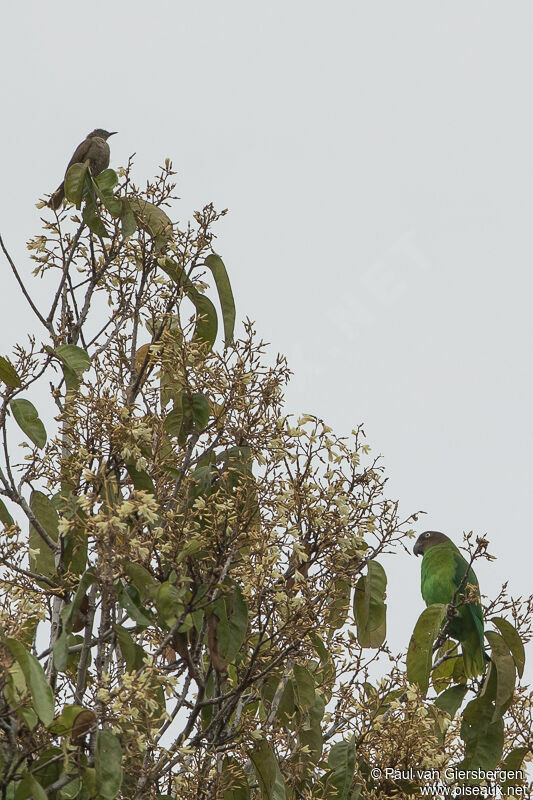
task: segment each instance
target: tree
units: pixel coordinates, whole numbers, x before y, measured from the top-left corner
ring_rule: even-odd
[[[165,213],[175,199],[172,166],[169,160],[143,192],[132,182],[132,165],[92,177],[86,163],[72,166],[65,182],[66,197],[77,207],[43,219],[43,232],[28,244],[38,278],[46,273],[55,283],[46,312],[36,306],[3,242],[1,247],[42,330],[0,360],[3,390],[0,420],[4,445],[0,473],[0,518],[4,526],[1,580],[0,784],[4,798],[225,798],[387,798],[418,791],[426,777],[391,771],[463,763],[471,767],[504,764],[518,768],[531,748],[529,702],[524,688],[514,689],[515,672],[523,670],[523,641],[529,640],[531,600],[508,602],[504,591],[487,609],[499,632],[488,634],[493,656],[487,680],[465,682],[441,625],[443,609],[427,608],[414,631],[406,676],[403,658],[392,654],[386,644],[386,575],[377,558],[407,543],[415,517],[400,521],[396,502],[387,498],[382,464],[371,456],[361,426],[348,438],[336,437],[324,422],[307,413],[295,420],[283,414],[283,391],[291,373],[282,355],[272,360],[248,320],[239,339],[234,339],[235,305],[225,265],[213,247],[213,228],[222,215],[209,204],[182,229]],[[372,663],[378,660],[387,673],[379,683],[371,683]],[[435,698],[426,699],[431,669]],[[216,311],[209,282],[216,290],[220,311]]]

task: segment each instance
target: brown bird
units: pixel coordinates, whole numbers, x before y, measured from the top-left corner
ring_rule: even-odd
[[[110,150],[107,139],[116,133],[107,131],[102,129],[95,129],[78,145],[67,166],[65,176],[72,164],[83,163],[88,160],[90,169],[93,176],[97,175],[109,166],[110,156]],[[64,198],[64,179],[48,201],[49,207],[55,210],[59,208]]]

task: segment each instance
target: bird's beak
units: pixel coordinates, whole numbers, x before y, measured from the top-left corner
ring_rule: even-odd
[[[114,135],[119,132],[114,131],[116,132],[110,132],[109,135],[110,136]]]
[[[417,540],[413,549],[413,551],[414,555],[417,556],[421,554],[422,552],[421,547],[420,549],[420,544]]]

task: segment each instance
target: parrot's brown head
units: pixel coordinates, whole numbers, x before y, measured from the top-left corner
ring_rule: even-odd
[[[447,535],[437,531],[426,531],[421,533],[417,540],[413,549],[413,553],[417,556],[422,555],[430,548],[436,545],[451,541]]]

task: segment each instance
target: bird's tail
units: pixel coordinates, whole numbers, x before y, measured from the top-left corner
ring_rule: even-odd
[[[473,629],[467,637],[462,639],[462,654],[466,677],[474,677],[484,672],[485,668],[485,657],[483,643],[479,636],[477,629]]]
[[[65,196],[64,191],[64,184],[63,181],[50,198],[48,202],[48,206],[54,210],[56,210],[60,207],[63,200]]]

